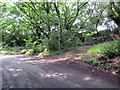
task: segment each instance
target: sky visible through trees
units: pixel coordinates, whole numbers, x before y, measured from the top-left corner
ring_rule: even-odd
[[[1,26],[0,26],[2,33],[2,38],[3,46],[17,46],[24,47],[28,49],[30,49],[30,53],[33,52],[33,53],[40,52],[50,52],[59,51],[57,52],[65,51],[69,48],[75,47],[77,46],[81,46],[84,41],[84,37],[86,37],[89,33],[89,35],[93,35],[93,37],[97,37],[104,34],[99,33],[102,31],[107,31],[107,33],[112,34],[116,33],[120,35],[120,22],[119,24],[120,18],[120,2],[82,2],[78,0],[79,1],[73,2],[64,1],[62,2],[58,1],[52,2],[34,2],[30,0],[26,2],[25,1],[21,1],[17,2],[16,0],[10,0],[12,1],[4,2],[0,2],[0,12],[1,16],[0,17],[0,22]]]

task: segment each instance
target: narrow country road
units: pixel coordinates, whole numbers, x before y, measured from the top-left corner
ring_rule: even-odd
[[[117,83],[116,85],[112,84],[106,80],[102,79],[97,76],[93,76],[92,74],[86,72],[86,73],[78,71],[68,67],[67,65],[62,66],[62,64],[60,65],[55,64],[55,62],[53,63],[52,61],[50,62],[43,58],[40,59],[36,58],[32,58],[32,59],[29,57],[21,55],[0,55],[0,65],[2,68],[0,71],[2,75],[2,80],[0,77],[0,83],[2,84],[2,88],[116,88],[118,87]],[[83,65],[80,66],[83,68],[85,68],[81,66]]]

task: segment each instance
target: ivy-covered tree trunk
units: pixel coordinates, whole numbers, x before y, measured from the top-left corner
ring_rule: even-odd
[[[120,17],[115,17],[117,18],[112,18],[117,25],[118,27],[117,31],[120,36]]]
[[[108,16],[113,20],[115,20],[113,21],[117,24],[118,28],[118,33],[120,36],[120,12],[119,3],[117,7],[117,4],[116,6],[114,2],[109,2],[108,9]]]

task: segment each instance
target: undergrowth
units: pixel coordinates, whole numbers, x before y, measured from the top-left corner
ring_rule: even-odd
[[[100,44],[94,45],[89,49],[88,49],[87,53],[95,53],[103,55],[109,57],[107,58],[112,58],[118,56],[120,56],[120,40],[112,40],[114,41],[105,42]]]

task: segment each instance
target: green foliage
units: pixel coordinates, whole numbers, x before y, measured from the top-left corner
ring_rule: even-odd
[[[69,48],[76,47],[77,46],[81,46],[82,44],[82,42],[79,37],[80,36],[76,36],[76,33],[71,31],[66,31],[66,32],[62,34],[61,39],[61,48],[64,50],[69,50]]]
[[[112,63],[108,63],[107,66],[112,67],[113,67]]]
[[[104,16],[102,12],[105,10],[106,4],[100,3],[92,3],[90,4],[86,2],[79,2],[79,0],[76,4],[76,2],[66,2],[68,3],[60,2],[55,3],[53,2],[17,2],[11,5],[8,1],[8,3],[4,3],[0,2],[0,28],[2,32],[2,39],[4,43],[3,45],[7,45],[12,47],[17,46],[23,46],[24,48],[25,49],[20,52],[23,53],[29,54],[31,55],[43,52],[46,55],[51,55],[58,54],[62,52],[67,51],[76,47],[82,45],[81,39],[85,36],[92,36],[96,35],[96,26],[102,22],[103,22]],[[77,33],[81,30],[81,31],[92,32],[88,34],[81,34]]]
[[[107,42],[100,44],[92,46],[87,52],[90,53],[95,53],[102,54],[110,58],[117,56],[120,56],[120,40],[116,40],[108,42]]]
[[[5,54],[13,54],[17,52],[19,52],[24,48],[22,47],[17,46],[13,47],[5,46],[0,48],[0,53]]]
[[[81,56],[76,58],[75,59],[79,60],[85,58],[85,56]]]
[[[82,35],[85,37],[92,37],[96,35],[96,32],[90,32],[92,33],[86,33]]]
[[[74,49],[77,45],[78,46],[82,45],[82,43],[80,39],[76,36],[72,36],[75,34],[71,32],[66,31],[68,32],[65,32],[61,33],[61,37],[60,34],[57,32],[52,32],[50,36],[50,38],[47,38],[41,39],[42,43],[42,47],[44,50],[43,54],[44,52],[47,56],[47,54],[52,55],[59,54],[64,51],[67,51],[73,48],[74,46]]]
[[[101,65],[101,61],[100,61],[95,57],[93,57],[89,59],[90,63],[91,61],[92,63],[100,66]]]
[[[35,41],[34,42],[32,38],[27,39],[29,40],[25,40],[25,47],[28,49],[24,49],[21,53],[25,53],[29,54],[31,52],[35,54],[35,53],[40,52],[44,50],[44,48],[43,50],[44,46],[41,46],[43,45],[39,43],[39,39],[38,39]],[[32,49],[32,50],[31,51],[31,49]]]
[[[25,54],[28,50],[27,49],[23,49],[20,53]]]
[[[28,49],[28,51],[24,54],[29,55],[34,55],[34,50],[32,49]]]

